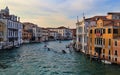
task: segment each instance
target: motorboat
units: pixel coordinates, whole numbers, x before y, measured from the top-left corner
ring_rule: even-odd
[[[106,64],[113,64],[109,61],[106,60],[102,60],[100,61]]]

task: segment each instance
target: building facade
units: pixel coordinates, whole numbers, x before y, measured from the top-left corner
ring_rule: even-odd
[[[22,32],[22,39],[23,41],[21,42],[25,43],[29,43],[32,37],[32,33],[30,31],[26,30],[23,29]]]
[[[77,21],[76,26],[76,33],[77,37],[76,40],[77,38],[76,43],[77,43],[76,46],[78,51],[81,51],[85,53],[88,49],[87,48],[87,25],[84,17],[83,20],[79,22],[80,21]]]
[[[37,39],[36,37],[37,41],[38,42],[42,42],[42,28],[37,26],[36,33],[37,33],[36,35]]]
[[[20,18],[14,15],[10,15],[9,13],[9,9],[7,6],[5,9],[1,9],[0,14],[0,18],[1,28],[3,28],[0,33],[1,33],[1,38],[2,36],[1,42],[3,42],[6,47],[8,45],[15,46],[22,44],[22,26],[23,28],[21,21],[20,23]]]
[[[96,24],[97,22],[96,26],[91,26],[89,32],[89,54],[93,56],[98,57],[100,59],[112,62],[113,63],[118,63],[120,62],[118,58],[119,58],[118,51],[119,53],[118,48],[118,47],[120,47],[115,45],[119,43],[119,39],[118,39],[120,36],[120,18],[118,18],[120,14],[120,13],[108,13],[108,16],[107,14],[106,19],[100,19],[102,18],[97,19]]]
[[[60,37],[58,37],[59,35],[59,33],[55,31],[49,31],[49,40],[56,40]]]
[[[32,34],[32,36],[30,40],[29,38],[31,37],[28,37],[28,41],[31,42],[41,42],[42,32],[42,28],[40,27],[38,27],[38,25],[32,23],[26,22],[23,23],[24,28],[23,29],[23,33],[24,31],[27,32],[25,31],[30,32],[27,34],[29,35],[29,33]]]
[[[67,28],[63,26],[56,28],[48,28],[50,31],[54,31],[58,33],[58,39],[64,40],[68,40],[72,39],[72,33],[71,29]]]
[[[48,41],[49,39],[48,40],[49,36],[49,30],[46,28],[42,28],[42,39],[41,37],[42,41]]]
[[[114,63],[120,64],[120,49],[119,51],[120,47],[120,38],[115,38],[117,39],[113,39],[113,51],[112,58],[113,56],[112,61]]]
[[[96,26],[96,22],[98,18],[106,19],[105,18],[107,17],[103,16],[95,16],[93,17],[84,19],[86,18],[84,16],[83,19],[81,21],[77,20],[76,27],[76,45],[75,46],[77,51],[81,51],[85,53],[90,53],[88,52],[89,50],[89,46],[88,48],[89,42],[88,44],[89,38],[88,40],[89,36],[89,33],[88,32],[90,27],[92,26]]]

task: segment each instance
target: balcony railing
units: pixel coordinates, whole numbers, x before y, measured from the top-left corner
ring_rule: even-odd
[[[95,47],[103,47],[103,45],[99,45],[95,44]]]
[[[84,32],[81,32],[77,34],[82,35],[88,34]]]

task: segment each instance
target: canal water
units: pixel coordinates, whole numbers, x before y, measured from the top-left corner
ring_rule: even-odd
[[[0,75],[120,75],[120,66],[112,65],[105,65],[101,63],[95,62],[96,61],[90,62],[90,61],[87,57],[80,53],[75,53],[77,52],[72,51],[72,53],[65,53],[67,54],[62,53],[62,49],[65,48],[66,45],[70,43],[70,41],[62,41],[60,44],[59,41],[52,41],[54,42],[49,42],[48,41],[47,46],[51,49],[49,50],[44,47],[45,43],[30,44],[26,44],[17,49],[9,50],[0,51]]]

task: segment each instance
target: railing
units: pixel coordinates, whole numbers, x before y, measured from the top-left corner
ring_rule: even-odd
[[[88,34],[84,32],[79,32],[78,34],[80,35],[84,34]]]
[[[95,44],[96,47],[103,47],[103,45],[97,45]]]

